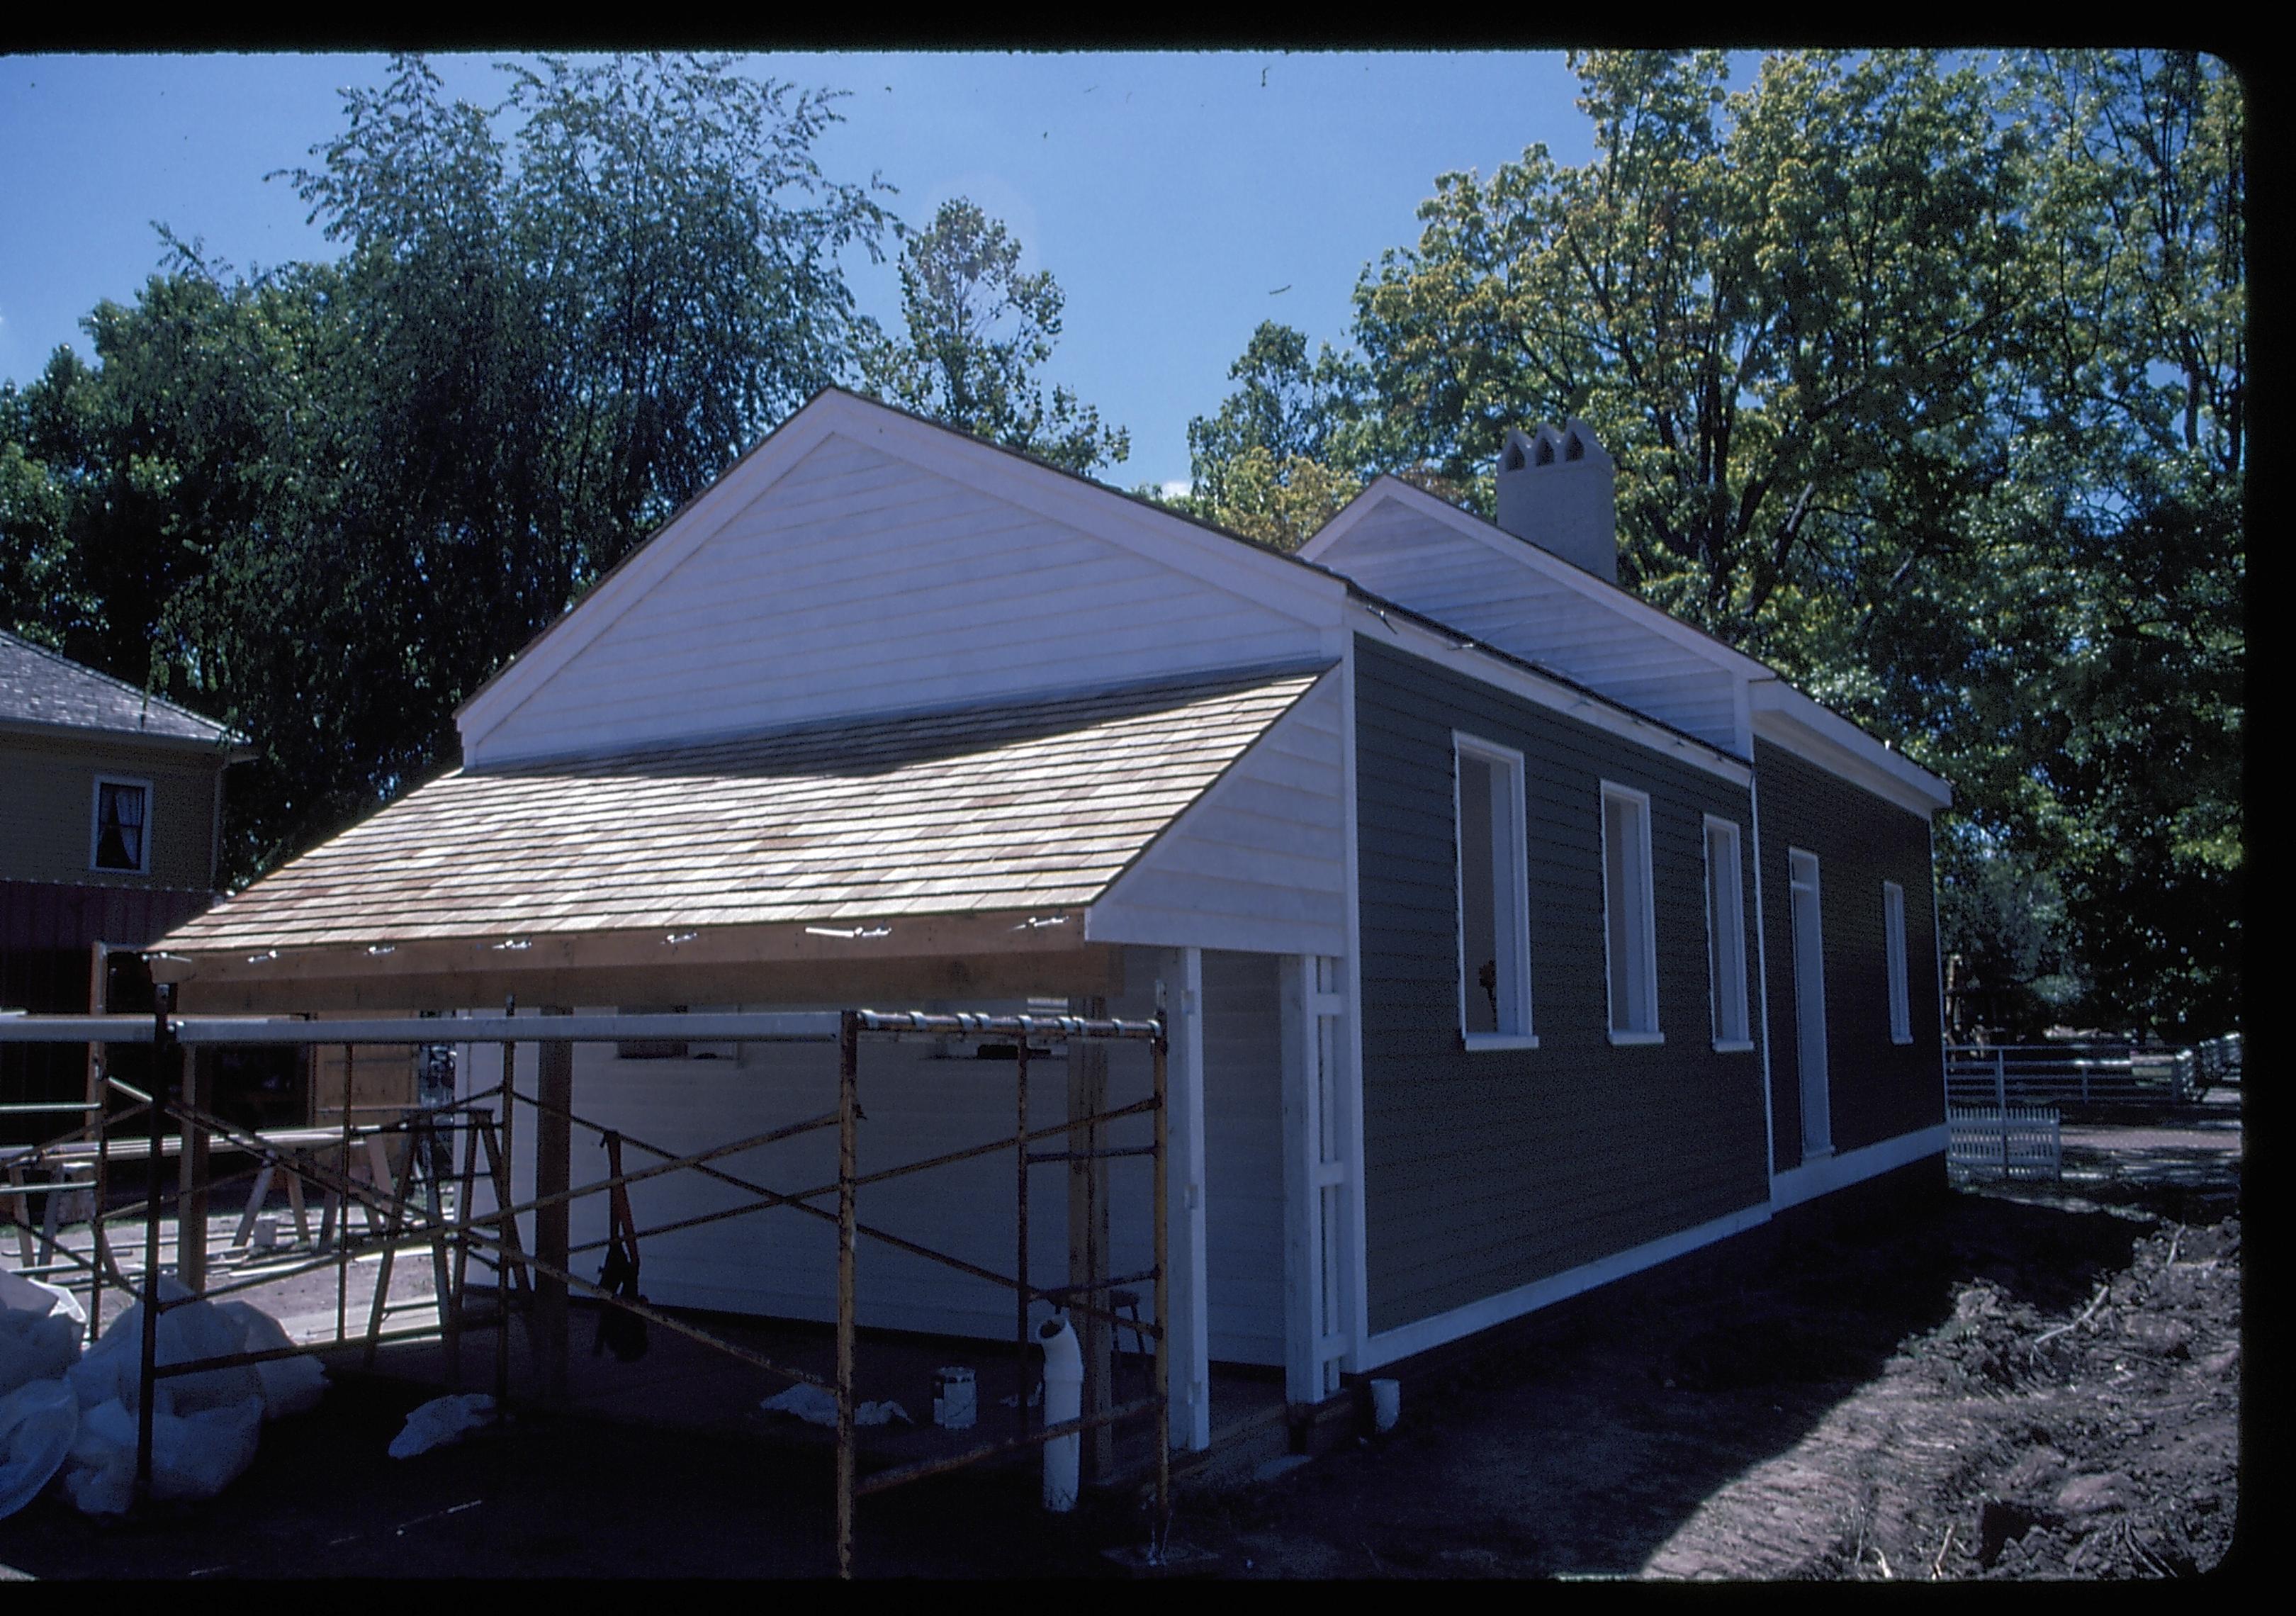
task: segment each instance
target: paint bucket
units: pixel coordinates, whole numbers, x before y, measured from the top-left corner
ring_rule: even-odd
[[[275,1215],[258,1215],[252,1230],[250,1243],[253,1251],[268,1252],[277,1249],[281,1220]]]
[[[1393,1429],[1399,1420],[1400,1397],[1400,1382],[1396,1379],[1374,1378],[1369,1382],[1371,1394],[1374,1431],[1377,1433],[1384,1433]]]
[[[966,1366],[942,1366],[937,1373],[932,1407],[934,1424],[953,1431],[971,1430],[976,1423],[978,1407],[975,1371]]]

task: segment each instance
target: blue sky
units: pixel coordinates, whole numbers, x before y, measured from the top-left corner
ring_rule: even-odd
[[[1355,280],[1382,250],[1415,238],[1414,209],[1444,170],[1490,171],[1538,141],[1566,164],[1592,156],[1591,133],[1561,53],[1258,53],[779,54],[745,59],[744,71],[851,93],[817,154],[832,176],[857,180],[875,170],[899,190],[890,204],[905,220],[922,224],[947,197],[969,195],[1024,242],[1029,267],[1050,268],[1067,297],[1064,336],[1047,373],[1132,432],[1131,459],[1102,475],[1126,486],[1186,478],[1186,422],[1215,410],[1228,389],[1226,371],[1259,321],[1276,317],[1334,344],[1345,340]],[[78,323],[100,299],[129,299],[160,260],[157,222],[239,267],[332,255],[287,183],[264,175],[296,165],[341,124],[338,86],[381,82],[388,65],[381,55],[37,55],[0,57],[0,377],[28,381],[62,341],[89,352]],[[491,103],[501,93],[491,54],[433,57],[452,93]],[[898,283],[857,252],[847,268],[865,310],[897,324]]]

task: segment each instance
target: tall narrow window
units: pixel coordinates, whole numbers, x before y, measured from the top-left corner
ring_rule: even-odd
[[[1912,1041],[1905,930],[1905,899],[1903,888],[1896,882],[1883,882],[1884,935],[1891,1039],[1903,1045]]]
[[[1468,1047],[1535,1047],[1531,1027],[1522,761],[1519,753],[1461,737],[1455,737],[1461,1031]]]
[[[1606,960],[1611,1035],[1613,1043],[1659,1041],[1648,795],[1605,783],[1602,789]]]
[[[1752,1048],[1748,1029],[1747,981],[1744,946],[1745,925],[1739,826],[1710,816],[1705,820],[1706,889],[1713,1040],[1717,1050],[1743,1050]]]
[[[141,874],[148,872],[147,820],[151,788],[148,782],[99,778],[96,783],[90,867],[96,870]]]

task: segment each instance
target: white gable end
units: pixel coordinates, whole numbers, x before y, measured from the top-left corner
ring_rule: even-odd
[[[666,556],[633,558],[654,575],[610,578],[598,594],[532,650],[523,691],[488,689],[463,712],[465,760],[476,764],[604,751],[769,729],[837,717],[973,704],[1331,654],[1339,616],[1335,585],[1263,556],[1228,557],[1207,546],[1237,547],[1214,535],[1160,535],[1154,513],[979,445],[922,443],[927,463],[901,451],[914,434],[949,435],[898,416],[880,433],[869,417],[890,415],[857,400],[832,399],[845,415],[780,465],[744,463],[655,541]]]
[[[1487,537],[1374,492],[1364,497],[1375,502],[1352,520],[1345,513],[1303,551],[1304,556],[1356,580],[1365,589],[1448,626],[1469,638],[1533,662],[1741,757],[1751,751],[1739,696],[1743,679],[1705,649],[1659,632],[1624,600],[1613,605],[1600,597],[1608,586],[1565,581],[1529,555],[1517,556],[1503,546],[1529,546],[1495,529]]]
[[[1162,835],[1087,913],[1086,935],[1090,940],[1292,954],[1344,955],[1348,950],[1342,670],[1331,670]]]

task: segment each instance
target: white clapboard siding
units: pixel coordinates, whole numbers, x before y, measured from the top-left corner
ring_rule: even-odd
[[[1319,655],[1323,635],[1301,619],[1113,541],[838,433],[829,434],[619,614],[498,723],[464,741],[473,766],[771,729],[838,716],[959,705]]]
[[[1212,1357],[1226,1362],[1282,1362],[1280,1103],[1273,960],[1207,956],[1207,1197]],[[622,1060],[610,1045],[576,1046],[573,1106],[578,1117],[683,1155],[835,1111],[836,1054],[833,1045],[748,1045],[731,1059]],[[642,1288],[660,1305],[824,1322],[835,1318],[835,1226],[827,1219],[782,1207],[642,1240]],[[934,1046],[863,1039],[859,1170],[869,1172],[1011,1136],[1015,1123],[1013,1062],[940,1057]],[[1012,1272],[1016,1247],[1014,1168],[1010,1150],[863,1187],[857,1220],[1003,1274]],[[864,1325],[1005,1341],[1014,1329],[1012,1292],[865,1237],[857,1250],[857,1318]],[[783,1194],[834,1183],[834,1126],[709,1164]],[[1139,1273],[1153,1265],[1151,1157],[1111,1161],[1111,1272]],[[1055,1162],[1031,1169],[1031,1278],[1041,1287],[1067,1282],[1067,1168]],[[741,1203],[745,1193],[683,1170],[630,1186],[633,1211],[642,1229]],[[1055,1127],[1067,1113],[1067,1061],[1054,1057],[1031,1062],[1030,1126]],[[1153,1074],[1145,1046],[1109,1045],[1110,1104],[1119,1106],[1148,1097]],[[483,1045],[463,1047],[458,1073],[465,1094],[499,1083],[499,1048]],[[514,1150],[514,1194],[532,1196],[535,1112],[521,1106]],[[604,1196],[575,1202],[570,1236],[577,1247],[606,1235]],[[574,1184],[604,1177],[604,1154],[593,1130],[576,1128]],[[1144,1016],[1153,1009],[1153,966],[1144,965],[1111,1013]],[[1153,1123],[1143,1115],[1111,1129],[1117,1145],[1150,1144]],[[519,1052],[519,1089],[532,1097],[537,1052],[529,1045]],[[626,1171],[660,1159],[626,1142]],[[594,1276],[603,1251],[578,1254],[574,1271]],[[1137,1286],[1143,1320],[1154,1321],[1152,1285]],[[1008,1003],[963,1006],[1007,1014],[1024,1006]],[[482,1185],[473,1199],[480,1216],[495,1203]],[[833,1193],[816,1203],[833,1213]]]
[[[1467,636],[1538,664],[1718,746],[1741,751],[1734,674],[1712,657],[1652,628],[1624,598],[1615,607],[1443,521],[1392,500],[1366,513],[1315,554],[1314,560],[1355,579],[1365,589],[1458,630]]]
[[[1341,671],[1334,669],[1247,752],[1205,797],[1191,807],[1089,912],[1086,936],[1096,940],[1173,947],[1221,947],[1273,953],[1341,955],[1347,951]]]

